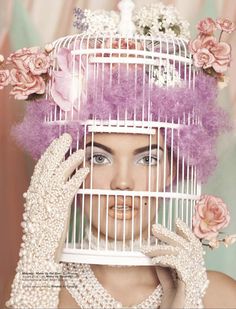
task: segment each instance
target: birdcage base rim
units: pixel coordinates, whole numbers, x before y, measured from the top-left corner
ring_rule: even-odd
[[[116,265],[139,266],[148,266],[153,265],[150,258],[146,256],[142,253],[137,251],[129,252],[122,252],[107,250],[105,251],[77,249],[64,249],[61,258],[61,262],[78,263],[87,264],[110,265]]]

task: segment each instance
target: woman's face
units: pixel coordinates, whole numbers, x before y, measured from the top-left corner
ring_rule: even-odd
[[[158,198],[145,196],[146,192],[161,192],[170,182],[170,171],[167,151],[164,146],[163,136],[160,133],[158,138],[157,134],[151,135],[137,134],[97,133],[92,136],[88,135],[86,138],[86,165],[90,167],[90,173],[85,182],[85,189],[111,190],[109,194],[86,194],[84,198],[84,209],[88,224],[91,224],[94,234],[103,237],[108,233],[108,239],[124,240],[141,238],[146,239],[150,234],[151,226],[154,222],[156,217],[158,206]],[[144,192],[144,196],[136,196],[128,195],[134,191],[140,191]]]

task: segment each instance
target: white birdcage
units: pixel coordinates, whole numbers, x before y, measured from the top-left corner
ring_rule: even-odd
[[[70,153],[82,147],[86,149],[89,136],[89,156],[93,159],[96,140],[98,134],[129,134],[146,136],[149,140],[147,176],[147,186],[143,190],[100,188],[95,186],[96,168],[92,159],[90,169],[89,180],[80,188],[71,208],[70,224],[62,257],[62,261],[95,264],[132,265],[150,265],[150,260],[139,251],[143,245],[156,243],[152,236],[151,229],[153,223],[159,223],[173,230],[173,225],[175,218],[179,217],[191,227],[193,207],[201,192],[201,187],[197,179],[196,167],[190,164],[188,158],[180,156],[179,150],[174,148],[174,141],[178,136],[180,127],[193,125],[200,125],[200,121],[195,115],[193,110],[176,119],[169,119],[161,117],[153,117],[151,90],[156,86],[165,89],[172,89],[176,87],[186,87],[193,90],[195,83],[195,73],[190,56],[187,49],[187,40],[162,34],[155,36],[142,36],[134,33],[133,24],[129,18],[130,14],[125,5],[130,5],[133,1],[122,1],[123,5],[120,29],[121,33],[100,35],[84,33],[65,37],[54,42],[53,56],[56,57],[62,48],[69,49],[72,57],[71,76],[71,95],[72,109],[65,111],[55,106],[45,119],[48,125],[59,125],[59,135],[67,131],[68,126],[79,124],[76,146],[71,147]],[[139,108],[134,104],[132,113],[129,107],[121,109],[117,108],[116,114],[109,112],[107,117],[101,117],[90,111],[89,117],[85,117],[82,111],[86,110],[86,105],[89,97],[96,101],[97,96],[102,103],[106,94],[106,88],[113,87],[114,83],[119,83],[124,74],[133,81],[134,98],[143,91],[143,102],[139,103]],[[52,72],[60,72],[61,68],[55,60]],[[150,164],[154,150],[157,159],[154,167]],[[164,168],[160,179],[160,158],[161,154]],[[50,81],[47,92],[50,99],[52,83]],[[88,165],[88,161],[85,155],[83,166]],[[162,149],[160,149],[160,142],[162,138]],[[167,162],[169,167],[167,172]]]

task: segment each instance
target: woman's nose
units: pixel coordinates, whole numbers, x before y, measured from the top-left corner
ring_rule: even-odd
[[[134,179],[132,173],[132,168],[130,168],[127,162],[123,162],[123,163],[118,164],[111,182],[111,186],[110,184],[112,190],[134,190]]]

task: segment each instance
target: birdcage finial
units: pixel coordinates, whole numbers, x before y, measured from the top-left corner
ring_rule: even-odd
[[[132,36],[135,32],[135,25],[132,20],[132,13],[135,6],[135,5],[132,0],[122,0],[118,3],[118,7],[120,11],[120,17],[121,15],[120,23],[118,27],[119,32],[121,35],[128,36]]]

